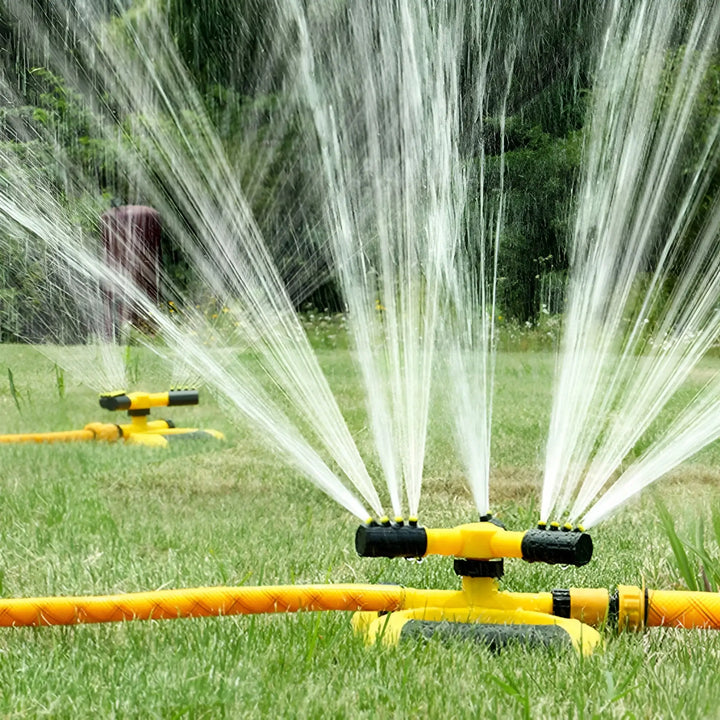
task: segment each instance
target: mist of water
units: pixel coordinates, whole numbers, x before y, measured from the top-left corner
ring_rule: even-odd
[[[541,515],[545,518],[556,512],[579,520],[628,458],[633,448],[720,332],[720,269],[717,256],[718,222],[717,199],[706,196],[719,159],[720,117],[702,114],[707,74],[718,45],[720,6],[699,2],[688,16],[686,4],[641,2],[630,6],[614,2],[603,41],[589,118],[590,125],[574,229],[568,299],[546,457]],[[585,524],[595,522],[645,485],[665,473],[698,444],[685,429],[706,412],[708,399],[702,394],[691,403],[663,437],[626,470],[599,507],[585,515]],[[696,219],[701,206],[706,220],[700,228]],[[704,443],[713,438],[703,432]]]
[[[475,342],[481,339],[481,393],[464,392],[474,387],[473,369],[464,364],[465,352],[453,347],[454,366],[466,412],[457,424],[467,434],[476,418],[489,436],[485,397],[490,377],[488,328],[492,318],[486,307],[491,292],[465,258],[460,247],[466,232],[469,177],[478,178],[461,152],[463,138],[476,137],[484,115],[489,48],[496,40],[496,11],[470,3],[432,4],[383,0],[367,5],[353,5],[329,20],[300,3],[288,2],[286,19],[297,31],[300,54],[298,74],[300,104],[312,115],[326,188],[329,247],[347,305],[359,368],[364,382],[372,434],[395,515],[403,515],[403,487],[410,515],[417,515],[422,482],[432,380],[436,370],[438,330],[452,296],[456,323],[469,326]],[[479,452],[465,456],[476,477],[489,465],[488,443],[473,437],[470,446]],[[462,102],[461,69],[465,57],[471,58],[472,77],[465,78],[468,97]],[[474,246],[484,245],[485,237],[473,237]],[[471,319],[483,306],[481,320]],[[473,483],[487,485],[486,475]]]
[[[419,512],[433,381],[446,385],[461,456],[479,512],[488,512],[497,264],[505,208],[503,151],[504,121],[518,38],[533,34],[514,10],[505,18],[502,3],[422,3],[400,0],[353,4],[328,12],[298,0],[280,3],[273,47],[267,47],[268,75],[256,78],[271,97],[277,60],[282,56],[284,107],[274,107],[264,128],[236,134],[242,153],[223,141],[179,54],[160,7],[150,3],[111,20],[88,3],[53,0],[48,13],[32,13],[23,0],[7,0],[27,38],[70,83],[96,131],[115,148],[114,171],[145,202],[155,207],[196,275],[199,290],[162,278],[175,312],[161,310],[128,278],[113,272],[93,248],[99,179],[77,167],[56,142],[65,201],[60,203],[42,170],[42,158],[0,147],[5,184],[0,197],[0,218],[45,244],[55,262],[51,290],[76,287],[89,317],[74,318],[85,331],[98,321],[103,294],[111,286],[140,311],[161,342],[147,343],[186,376],[200,377],[223,400],[231,416],[251,424],[267,443],[350,512],[361,518],[384,507],[367,467],[379,464],[394,515]],[[634,449],[720,332],[719,206],[707,198],[719,157],[720,116],[700,112],[718,40],[720,9],[715,3],[610,2],[593,91],[573,240],[568,300],[546,459],[541,515],[560,513],[594,524],[720,432],[711,414],[718,391],[717,380],[702,390],[649,449],[633,462]],[[368,419],[377,458],[362,458],[295,312],[298,297],[326,277],[333,266],[348,310],[357,364],[366,390]],[[321,201],[322,217],[308,219],[306,235],[282,231],[281,213],[304,213],[301,192],[296,207],[276,209],[271,231],[254,209],[265,170],[282,160],[286,152],[288,178],[297,165],[316,183],[308,191]],[[106,339],[99,328],[97,384],[124,382],[116,330]],[[482,135],[488,114],[499,124],[500,152],[496,194],[489,197]],[[291,255],[308,261],[291,269],[283,264]],[[9,83],[2,83],[4,101],[13,102]],[[219,309],[208,317],[205,299]],[[53,148],[52,128],[42,140]],[[243,152],[254,158],[242,167]]]
[[[344,487],[337,476],[297,429],[296,425],[267,393],[252,373],[242,370],[242,365],[218,361],[208,349],[149,300],[143,290],[128,283],[120,284],[116,275],[81,239],[81,230],[68,216],[66,209],[54,200],[51,188],[43,186],[42,179],[24,167],[14,167],[15,177],[26,181],[12,196],[0,193],[0,214],[34,236],[44,239],[50,249],[65,262],[71,263],[80,283],[100,281],[106,287],[121,290],[156,328],[167,345],[167,353],[183,357],[184,364],[202,375],[205,382],[219,393],[234,416],[240,416],[261,434],[265,443],[274,448],[289,462],[300,470],[333,499],[359,518],[366,519],[367,511],[356,497]]]
[[[133,145],[123,144],[123,159],[134,178],[174,230],[202,280],[235,319],[227,342],[242,334],[244,346],[251,345],[253,355],[282,398],[337,463],[376,513],[381,513],[381,503],[297,317],[288,292],[259,231],[245,195],[182,64],[160,16],[150,16],[141,33],[130,25],[120,32],[89,12],[74,22],[75,58],[83,54],[91,60],[93,73],[102,77],[104,90],[112,89],[113,113],[108,113],[94,87],[78,82],[77,89],[83,91],[97,121],[108,137],[122,134],[122,128],[112,119],[121,107],[124,121],[134,119]],[[321,487],[360,517],[368,517],[356,500],[351,501],[341,482],[302,436],[296,425],[269,397],[256,370],[239,361],[218,363],[214,354],[193,340],[190,334],[164,317],[116,279],[111,284],[142,309],[176,353],[235,407],[235,412],[252,422],[270,444],[279,447]],[[62,261],[105,283],[112,274],[86,250],[76,231],[64,230],[61,243],[52,226],[61,208],[43,204],[44,198],[27,198],[25,189],[39,183],[25,167],[13,168],[17,181],[3,199],[2,212],[38,237],[43,238]],[[67,48],[52,46],[52,27],[45,31],[37,24],[27,31],[42,37],[64,61]],[[81,186],[89,181],[68,164],[68,182]],[[189,302],[184,316],[193,315]],[[196,325],[203,322],[196,312]]]

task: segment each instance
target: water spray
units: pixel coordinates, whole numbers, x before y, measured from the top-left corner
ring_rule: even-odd
[[[0,443],[41,443],[102,441],[111,442],[122,440],[129,444],[157,447],[166,447],[175,440],[196,439],[224,439],[223,434],[216,430],[176,427],[172,421],[167,419],[149,420],[150,408],[196,405],[199,403],[199,392],[193,389],[177,389],[159,393],[153,393],[117,391],[100,395],[99,402],[101,408],[112,411],[127,411],[130,421],[123,424],[96,422],[90,423],[80,430],[38,433],[0,435]]]
[[[419,589],[380,584],[296,585],[192,588],[97,596],[0,599],[0,627],[67,625],[89,623],[307,611],[352,611],[354,630],[370,644],[394,645],[408,638],[448,637],[478,641],[494,649],[520,644],[535,647],[568,647],[585,656],[603,644],[599,628],[612,628],[622,631],[659,627],[720,629],[720,593],[667,591],[620,585],[614,594],[603,588],[572,588],[532,593],[500,591],[499,580],[504,574],[504,558],[519,558],[529,562],[581,566],[590,562],[594,548],[590,535],[580,527],[551,523],[523,532],[510,532],[488,514],[478,522],[447,529],[423,528],[416,519],[368,521],[356,531],[355,544],[359,556],[374,558],[420,558],[431,554],[454,558],[454,570],[461,579],[460,590]]]

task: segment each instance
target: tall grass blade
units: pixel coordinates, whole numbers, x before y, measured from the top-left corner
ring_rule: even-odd
[[[670,543],[680,575],[686,583],[688,588],[694,591],[699,590],[698,583],[687,554],[683,543],[676,532],[674,520],[670,512],[660,499],[656,499],[656,502],[659,518]]]
[[[21,400],[19,393],[15,384],[13,375],[12,370],[8,367],[8,376],[10,392],[16,406],[18,412],[22,413]]]
[[[54,366],[54,371],[56,383],[56,387],[58,394],[59,399],[62,400],[65,398],[65,393],[66,387],[65,383],[64,372],[56,363]]]

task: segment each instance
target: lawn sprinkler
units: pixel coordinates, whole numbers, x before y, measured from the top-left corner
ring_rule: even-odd
[[[99,403],[102,408],[112,411],[127,411],[130,421],[124,424],[95,422],[87,424],[82,430],[40,433],[0,435],[0,443],[45,443],[91,441],[97,440],[111,442],[122,440],[130,444],[154,447],[166,447],[175,440],[198,439],[224,439],[223,433],[213,430],[203,430],[196,428],[177,428],[170,419],[149,420],[150,408],[195,405],[199,404],[199,394],[197,390],[185,389],[177,389],[161,393],[126,392],[118,391],[99,395]]]
[[[307,611],[353,611],[352,627],[370,643],[393,645],[407,638],[449,637],[479,641],[496,650],[508,645],[521,644],[536,647],[570,647],[585,656],[603,643],[598,629],[638,630],[654,626],[720,629],[720,593],[651,590],[632,586],[620,586],[612,596],[606,589],[574,588],[534,593],[501,592],[498,586],[505,558],[520,558],[528,562],[583,566],[592,558],[592,538],[580,528],[550,522],[525,532],[509,532],[488,514],[478,522],[449,529],[430,529],[419,526],[415,519],[370,521],[356,530],[356,551],[365,558],[421,558],[431,554],[454,558],[455,572],[462,578],[460,590],[417,589],[379,584],[293,585],[188,588],[101,596],[0,599],[0,626],[39,626],[122,621]]]
[[[408,590],[401,609],[390,613],[358,612],[353,619],[353,625],[371,644],[381,638],[384,643],[395,644],[403,638],[440,636],[476,639],[495,648],[511,643],[551,646],[568,643],[584,654],[588,654],[601,642],[601,635],[583,618],[571,617],[569,613],[556,612],[560,607],[552,593],[513,593],[499,590],[499,580],[504,574],[504,558],[520,558],[528,562],[582,566],[591,560],[593,549],[592,539],[582,528],[555,524],[521,532],[507,531],[501,523],[486,514],[479,522],[448,529],[431,529],[418,526],[416,520],[390,522],[388,518],[359,526],[354,542],[361,557],[418,558],[434,555],[454,558],[454,571],[461,579],[460,590]]]

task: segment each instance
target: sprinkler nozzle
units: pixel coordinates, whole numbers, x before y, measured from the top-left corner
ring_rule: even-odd
[[[529,530],[524,534],[521,545],[522,558],[529,562],[543,562],[549,564],[563,564],[577,566],[585,565],[592,559],[593,545],[591,536],[584,532],[564,532],[560,533],[554,530]]]
[[[357,529],[355,537],[355,545],[357,553],[362,557],[382,557],[395,558],[399,557],[416,558],[423,557],[427,551],[427,535],[425,529],[411,525],[393,526],[388,521],[387,525],[383,524],[378,526],[361,526]]]

